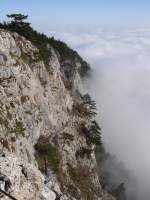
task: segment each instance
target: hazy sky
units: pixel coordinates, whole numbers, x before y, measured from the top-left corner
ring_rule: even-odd
[[[42,1],[32,0],[0,0],[0,7],[1,19],[4,19],[4,16],[8,13],[17,12],[21,12],[29,14],[30,20],[36,28],[42,31],[57,30],[84,30],[88,30],[100,28],[118,28],[139,27],[150,27],[150,11],[149,13],[150,5],[150,0],[46,0]]]

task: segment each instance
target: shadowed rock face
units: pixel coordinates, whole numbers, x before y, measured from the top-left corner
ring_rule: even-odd
[[[53,48],[49,46],[51,53],[49,64],[46,68],[44,62],[38,59],[38,49],[32,45],[29,41],[15,33],[11,33],[0,29],[0,123],[0,149],[2,153],[0,155],[0,188],[6,191],[19,200],[72,200],[99,200],[114,200],[114,198],[102,190],[99,181],[96,169],[96,162],[94,150],[94,146],[87,144],[86,136],[79,132],[80,125],[84,124],[89,128],[92,124],[95,117],[88,117],[77,112],[74,112],[74,105],[83,105],[84,101],[81,94],[77,91],[79,86],[80,81],[79,69],[81,66],[79,62],[74,64],[72,73],[70,65],[63,63],[63,67],[59,62],[58,57]],[[71,88],[66,87],[67,81],[71,83]],[[81,152],[81,149],[83,154],[76,157],[77,152]],[[8,199],[3,194],[0,199]],[[84,106],[87,113],[89,108]]]

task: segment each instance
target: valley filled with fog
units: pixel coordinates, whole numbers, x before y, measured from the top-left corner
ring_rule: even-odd
[[[149,154],[150,150],[150,29],[144,29],[140,30],[114,31],[100,31],[85,33],[52,33],[56,37],[66,42],[75,49],[90,63],[92,70],[90,77],[85,85],[86,89],[96,101],[98,110],[98,120],[102,129],[103,144],[104,143],[106,150],[116,157],[121,164],[128,170],[134,180],[134,183],[127,183],[125,184],[133,184],[131,189],[135,189],[139,200],[149,200],[150,192],[150,178],[149,174],[150,168],[150,158]],[[127,187],[128,191],[129,185]]]

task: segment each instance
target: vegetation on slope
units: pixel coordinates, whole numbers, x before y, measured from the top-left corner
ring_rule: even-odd
[[[44,61],[47,66],[49,62],[49,58],[51,54],[51,50],[49,47],[49,45],[53,46],[55,50],[59,53],[60,57],[60,62],[62,63],[66,61],[67,60],[72,61],[73,64],[75,61],[79,61],[81,63],[81,67],[80,72],[81,76],[85,76],[90,67],[87,62],[82,59],[77,52],[71,49],[68,45],[63,42],[59,40],[54,39],[54,37],[49,37],[42,33],[40,33],[34,30],[31,25],[30,23],[26,22],[28,15],[16,14],[7,15],[7,17],[11,20],[7,22],[0,23],[0,28],[15,32],[29,40],[38,48],[40,52],[40,56],[43,61]]]
[[[37,143],[34,147],[35,147],[35,156],[38,163],[39,168],[43,173],[47,174],[49,168],[51,168],[55,174],[59,175],[59,166],[60,160],[59,153],[56,147],[52,146],[50,142],[49,143],[49,138],[43,137],[45,136],[40,136]]]

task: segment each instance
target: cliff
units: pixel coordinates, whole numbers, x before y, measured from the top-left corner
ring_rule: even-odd
[[[102,190],[97,173],[97,165],[95,157],[95,145],[97,141],[96,129],[98,125],[95,121],[95,117],[94,104],[88,95],[81,95],[78,88],[81,82],[81,69],[82,65],[77,57],[74,61],[68,59],[61,61],[59,52],[50,45],[46,45],[50,52],[49,59],[47,64],[40,57],[39,49],[33,45],[29,41],[15,33],[0,29],[0,125],[0,189],[18,200],[91,200],[114,200],[114,198],[106,192]],[[2,200],[11,199],[1,192],[0,197]]]

